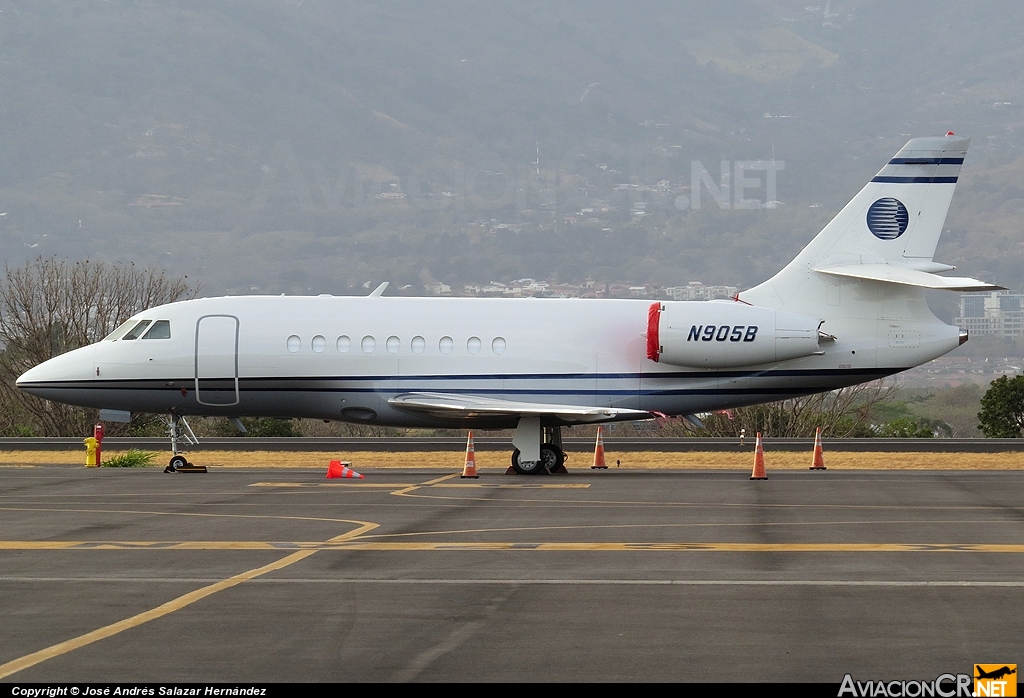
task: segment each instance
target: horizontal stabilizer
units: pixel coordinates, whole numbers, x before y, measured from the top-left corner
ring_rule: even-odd
[[[393,407],[409,411],[460,418],[482,415],[507,416],[556,416],[568,422],[598,422],[624,418],[649,419],[653,416],[647,411],[617,408],[567,405],[513,401],[462,394],[424,393],[399,394],[388,401]]]
[[[966,291],[1002,290],[1004,287],[967,277],[945,277],[908,267],[888,264],[852,264],[813,269],[817,272],[837,276],[907,285],[931,289]]]

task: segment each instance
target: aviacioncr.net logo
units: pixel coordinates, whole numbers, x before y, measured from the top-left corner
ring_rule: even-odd
[[[1017,664],[974,664],[974,690],[973,695],[979,698],[999,697],[1004,698],[1015,697],[1017,693]]]
[[[878,680],[860,681],[854,680],[850,674],[845,674],[837,697],[850,696],[856,698],[875,698],[879,697],[902,698],[972,698],[972,676],[968,674],[955,674],[944,673],[932,680]]]

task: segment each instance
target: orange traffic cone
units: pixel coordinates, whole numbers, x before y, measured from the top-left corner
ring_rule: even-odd
[[[604,429],[600,426],[598,426],[595,448],[594,461],[591,469],[607,469],[605,458],[605,453],[602,435]]]
[[[819,426],[816,431],[814,446],[812,465],[809,469],[812,470],[825,470],[826,467],[823,461],[823,453],[821,441],[821,429]]]
[[[469,431],[466,452],[465,463],[463,473],[460,477],[467,478],[478,479],[475,461],[475,452],[472,431]]]
[[[348,461],[334,460],[330,461],[328,471],[326,477],[328,479],[342,478],[347,479],[364,479],[364,475],[360,474],[348,467],[352,463]]]
[[[763,447],[762,442],[761,433],[757,431],[756,439],[754,464],[750,480],[764,480],[768,479],[765,471]]]

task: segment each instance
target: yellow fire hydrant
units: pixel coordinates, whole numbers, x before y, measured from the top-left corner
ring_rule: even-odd
[[[85,438],[83,442],[87,450],[86,459],[86,467],[98,467],[97,458],[97,453],[99,445],[99,441],[95,438],[90,436]]]

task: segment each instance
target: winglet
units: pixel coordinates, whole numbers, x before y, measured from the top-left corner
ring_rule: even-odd
[[[384,291],[388,286],[390,282],[383,282],[370,293],[368,297],[381,297]]]

